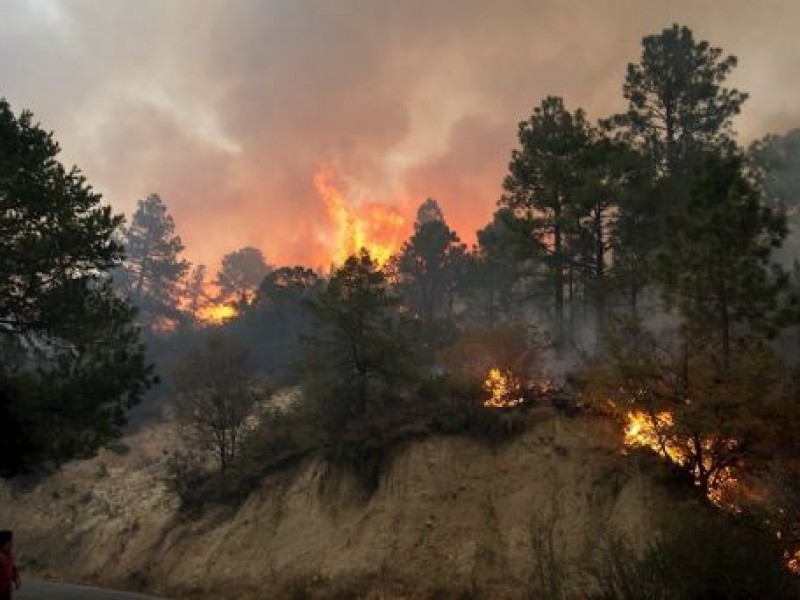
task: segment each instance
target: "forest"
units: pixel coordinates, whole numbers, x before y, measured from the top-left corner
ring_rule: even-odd
[[[625,112],[596,117],[559,96],[546,96],[519,124],[496,208],[470,247],[450,226],[437,199],[420,201],[410,238],[388,255],[352,239],[348,257],[326,268],[272,264],[260,249],[246,245],[223,256],[218,273],[184,259],[179,225],[158,193],[144,198],[129,219],[112,211],[79,170],[61,165],[57,140],[30,114],[0,99],[0,477],[11,478],[51,470],[112,444],[123,432],[162,417],[176,421],[181,440],[170,455],[171,485],[188,514],[243,501],[266,475],[314,454],[357,473],[367,491],[379,485],[381,468],[394,449],[410,440],[436,435],[467,436],[498,445],[518,435],[545,406],[574,419],[588,414],[613,422],[623,453],[652,456],[651,469],[666,472],[672,487],[708,517],[679,526],[639,557],[616,549],[626,564],[609,567],[605,597],[797,597],[800,566],[800,234],[800,129],[741,145],[735,124],[749,94],[729,86],[738,59],[677,24],[642,39],[639,61],[620,69]]]

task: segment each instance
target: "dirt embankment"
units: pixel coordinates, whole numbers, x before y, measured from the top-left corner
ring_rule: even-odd
[[[239,508],[214,509],[192,521],[178,514],[177,503],[163,483],[166,428],[146,431],[125,441],[133,450],[125,456],[106,451],[93,459],[68,465],[56,474],[23,490],[18,483],[0,486],[0,525],[16,529],[20,558],[29,569],[46,576],[122,588],[138,588],[193,599],[206,597],[241,598],[291,597],[303,590],[322,597],[421,598],[469,596],[499,598],[539,597],[556,580],[566,582],[568,596],[580,597],[601,541],[613,532],[623,533],[635,544],[643,544],[652,534],[657,513],[668,508],[664,493],[629,459],[619,456],[618,442],[607,423],[588,417],[569,418],[549,413],[513,441],[494,447],[464,438],[438,437],[410,443],[396,451],[384,468],[377,491],[367,495],[355,476],[314,459],[269,477]]]

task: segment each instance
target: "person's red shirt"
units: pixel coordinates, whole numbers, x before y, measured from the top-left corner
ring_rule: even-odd
[[[13,584],[19,580],[19,574],[14,559],[13,552],[10,550],[0,550],[0,595],[9,593],[12,589]]]

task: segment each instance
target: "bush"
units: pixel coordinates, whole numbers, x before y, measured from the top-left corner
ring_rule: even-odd
[[[245,498],[269,472],[292,465],[313,454],[322,456],[333,465],[348,469],[359,478],[369,495],[377,488],[383,466],[391,451],[404,442],[433,434],[464,435],[491,442],[503,441],[523,430],[524,418],[523,412],[488,409],[483,406],[484,393],[480,381],[457,382],[441,377],[432,377],[422,382],[415,394],[395,398],[361,416],[350,415],[345,418],[334,418],[342,401],[328,405],[318,399],[299,399],[291,406],[262,413],[255,428],[246,435],[240,454],[223,474],[212,474],[208,465],[200,464],[198,458],[186,453],[174,453],[168,458],[169,486],[187,509],[211,502],[234,504]]]
[[[773,534],[754,521],[741,516],[733,516],[708,507],[695,506],[674,514],[661,529],[661,534],[642,552],[636,552],[623,537],[610,535],[600,542],[591,576],[595,584],[595,598],[627,600],[717,598],[796,598],[800,592],[796,579],[783,568],[782,552]]]
[[[440,377],[436,381],[428,382],[421,387],[419,396],[427,405],[427,420],[430,431],[450,435],[464,435],[486,441],[495,442],[503,441],[524,430],[524,419],[521,411],[512,409],[488,409],[483,405],[485,392],[480,381],[474,380],[451,381]]]
[[[196,457],[188,453],[179,451],[173,451],[166,456],[166,476],[165,480],[168,490],[177,496],[181,503],[182,508],[197,508],[203,504],[205,484],[211,475],[198,461]]]

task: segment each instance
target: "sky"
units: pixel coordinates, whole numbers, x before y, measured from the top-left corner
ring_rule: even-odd
[[[743,142],[800,126],[800,2],[793,0],[403,0],[0,0],[0,94],[17,110],[30,109],[63,146],[62,161],[77,165],[109,204],[129,216],[140,199],[157,192],[170,209],[190,260],[216,268],[224,254],[248,245],[260,248],[270,264],[325,267],[341,253],[342,236],[359,226],[365,239],[378,236],[391,246],[399,244],[412,229],[416,207],[429,196],[438,199],[447,221],[468,244],[489,220],[499,197],[519,122],[547,95],[563,95],[569,108],[584,107],[592,120],[623,110],[622,86],[626,65],[640,57],[641,38],[678,22],[740,60],[730,84],[751,94],[736,125]]]

